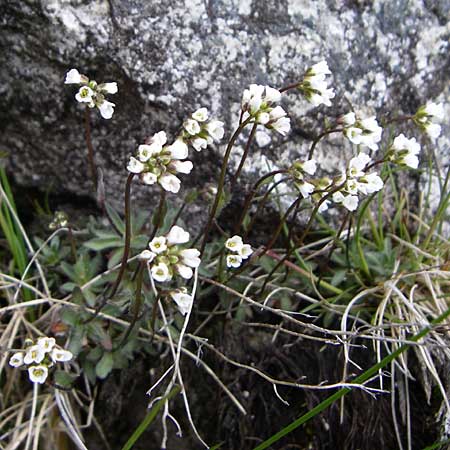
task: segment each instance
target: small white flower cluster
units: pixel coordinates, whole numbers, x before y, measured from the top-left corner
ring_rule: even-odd
[[[396,164],[407,166],[412,168],[417,169],[419,163],[418,154],[420,153],[421,147],[415,138],[408,139],[402,133],[394,139],[393,143],[389,149],[386,156],[389,160]]]
[[[140,179],[144,184],[151,185],[156,183],[160,184],[162,188],[169,192],[176,193],[180,190],[181,182],[179,178],[174,174],[178,173],[189,174],[194,166],[191,161],[181,161],[188,157],[188,145],[181,139],[177,139],[173,144],[166,146],[167,139],[165,131],[160,131],[153,136],[148,142],[148,144],[139,145],[137,158],[131,156],[127,166],[129,172],[140,175]]]
[[[26,365],[30,381],[41,384],[45,382],[48,376],[48,370],[57,362],[63,362],[70,361],[73,357],[71,352],[63,349],[57,345],[54,338],[44,337],[40,337],[35,344],[30,338],[26,342],[26,349],[13,354],[9,361],[10,366],[17,368]]]
[[[224,123],[218,120],[212,120],[208,121],[209,115],[207,108],[203,107],[193,113],[190,118],[183,123],[184,133],[182,137],[183,140],[191,145],[196,151],[200,151],[215,141],[220,141],[224,135]]]
[[[341,120],[344,126],[344,134],[353,144],[364,146],[374,151],[378,150],[378,143],[381,139],[382,132],[382,128],[379,126],[375,116],[363,119],[357,119],[355,113],[351,112],[343,116]]]
[[[303,80],[299,85],[298,88],[305,96],[308,101],[315,106],[317,106],[323,103],[327,106],[331,106],[331,99],[336,96],[332,88],[328,89],[326,78],[326,76],[331,74],[326,61],[322,60],[308,69]]]
[[[235,235],[227,240],[225,243],[225,248],[234,253],[232,253],[227,255],[226,259],[227,267],[233,268],[237,268],[241,265],[243,260],[248,259],[253,252],[252,247],[248,244],[244,244],[242,239],[239,235]]]
[[[106,100],[105,98],[105,94],[116,94],[118,91],[117,82],[111,82],[99,84],[94,80],[90,80],[87,76],[80,74],[77,69],[71,69],[66,75],[65,84],[74,84],[81,85],[78,92],[75,96],[76,100],[81,103],[85,103],[90,108],[98,107],[101,115],[104,119],[110,119],[114,112],[115,104]]]
[[[276,131],[284,136],[290,131],[290,120],[284,110],[281,106],[273,106],[281,100],[281,93],[276,89],[264,85],[251,84],[249,89],[244,90],[242,100],[241,106],[243,113],[243,121],[252,118],[251,122],[263,125],[268,129]]]
[[[197,268],[200,264],[200,252],[194,248],[183,249],[178,246],[188,242],[190,238],[189,233],[182,228],[175,225],[170,230],[167,235],[155,237],[149,244],[150,250],[145,250],[141,252],[140,259],[147,261],[150,265],[151,274],[153,279],[158,282],[163,282],[170,281],[176,273],[186,280],[192,278],[193,274],[192,268]]]
[[[359,153],[358,155],[350,160],[348,167],[346,171],[337,182],[338,185],[345,183],[344,188],[333,194],[332,199],[335,203],[339,203],[341,204],[350,211],[356,210],[359,202],[358,195],[359,193],[367,195],[381,190],[384,184],[381,178],[374,172],[366,174],[365,169],[372,160],[366,153]]]
[[[437,104],[432,102],[428,102],[425,106],[421,106],[413,117],[414,122],[425,132],[426,132],[431,139],[434,140],[438,138],[441,132],[441,127],[437,122],[443,121],[444,115],[444,111],[442,103]]]
[[[312,159],[304,162],[298,161],[294,162],[291,168],[290,167],[290,172],[293,177],[295,186],[298,188],[303,198],[308,198],[312,194],[315,189],[315,186],[305,180],[305,174],[310,175],[314,175],[317,169],[317,165],[316,160]]]
[[[68,219],[67,214],[62,211],[56,211],[54,215],[53,220],[50,222],[49,227],[50,230],[55,230],[61,228],[63,228],[67,226],[69,222]]]

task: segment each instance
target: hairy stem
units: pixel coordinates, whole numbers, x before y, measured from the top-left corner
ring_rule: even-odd
[[[253,126],[245,147],[244,152],[241,159],[237,170],[231,181],[231,188],[233,189],[241,172],[250,150],[251,141],[252,141],[255,135],[258,124],[255,122]]]
[[[344,128],[334,128],[334,129],[323,131],[320,135],[316,137],[311,146],[308,155],[308,161],[312,158],[314,151],[317,145],[323,137],[333,133],[342,132]]]
[[[90,115],[90,110],[88,106],[86,106],[85,111],[85,135],[86,143],[88,151],[88,162],[90,174],[94,185],[94,190],[97,194],[97,184],[98,186],[97,177],[97,171],[94,158],[94,151],[91,139]]]
[[[254,197],[257,193],[262,184],[269,178],[278,174],[287,173],[287,170],[284,169],[280,170],[276,170],[269,173],[260,178],[254,185],[251,190],[246,197],[241,216],[238,222],[235,227],[234,232],[237,233],[241,227],[245,218],[246,213],[247,213],[251,203]]]
[[[217,191],[212,208],[211,209],[206,227],[205,228],[203,239],[200,251],[202,256],[206,246],[206,245],[211,227],[217,211],[225,182],[226,171],[228,163],[229,158],[233,147],[237,138],[245,127],[248,125],[253,118],[249,116],[249,118],[242,122],[238,127],[231,138],[226,149],[222,164]]]
[[[124,274],[127,263],[128,258],[130,249],[131,233],[131,216],[130,201],[131,187],[133,179],[135,174],[130,173],[127,178],[125,190],[125,200],[124,198],[125,210],[124,212],[125,216],[125,237],[124,252],[122,257],[120,269],[117,277],[114,284],[108,297],[111,298],[115,295],[119,287]]]

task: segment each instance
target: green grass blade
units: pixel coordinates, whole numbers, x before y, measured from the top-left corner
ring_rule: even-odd
[[[139,438],[155,419],[159,411],[163,406],[165,402],[169,400],[179,393],[180,389],[179,387],[176,387],[166,396],[161,399],[155,404],[147,415],[142,421],[128,440],[122,448],[121,450],[130,450],[134,445]]]

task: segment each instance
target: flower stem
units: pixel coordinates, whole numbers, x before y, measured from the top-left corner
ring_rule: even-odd
[[[131,217],[130,202],[131,186],[135,173],[130,173],[127,178],[125,190],[125,201],[124,199],[125,207],[125,238],[124,251],[121,262],[121,266],[117,277],[109,295],[108,298],[112,298],[116,293],[119,287],[124,274],[127,263],[128,258],[130,249],[131,233]]]
[[[249,153],[251,141],[252,141],[255,135],[258,124],[255,122],[253,126],[245,147],[244,152],[242,156],[237,170],[231,181],[231,190],[234,187],[241,172]]]
[[[133,315],[129,325],[120,342],[118,346],[113,350],[115,351],[121,348],[126,344],[127,340],[133,329],[138,319],[138,318],[142,303],[142,293],[143,275],[146,264],[143,260],[139,264],[137,273],[136,282],[135,298],[131,306],[132,314]]]
[[[286,173],[288,170],[282,169],[280,170],[276,170],[269,173],[260,178],[254,185],[251,190],[246,197],[241,216],[239,220],[234,229],[235,234],[238,232],[242,225],[246,214],[254,197],[257,193],[262,184],[269,178],[278,174]]]
[[[212,208],[209,215],[208,221],[205,228],[203,239],[200,252],[202,256],[206,246],[209,233],[218,208],[223,189],[225,182],[225,178],[228,161],[233,147],[237,138],[245,127],[254,118],[250,117],[238,125],[238,127],[228,143],[222,164],[217,191]]]
[[[94,151],[91,139],[90,115],[90,110],[88,106],[86,106],[85,111],[85,135],[86,143],[88,151],[88,162],[90,174],[94,185],[94,190],[97,194],[97,172],[94,157]]]
[[[335,128],[333,129],[324,131],[318,136],[316,138],[313,142],[310,148],[308,155],[308,160],[312,159],[313,154],[316,147],[320,140],[324,137],[328,135],[333,133],[342,132],[344,128]]]
[[[264,207],[272,192],[274,190],[281,184],[285,182],[290,178],[286,177],[274,183],[266,192],[258,204],[257,209],[246,229],[242,236],[244,240],[246,239],[253,227],[258,216],[258,212],[262,212]],[[235,234],[239,233],[237,232],[237,230]]]
[[[166,195],[166,192],[163,188],[161,191],[160,199],[158,207],[156,214],[156,220],[150,237],[147,245],[151,242],[156,235],[157,231],[162,225],[163,219],[164,219],[164,215],[163,213]]]

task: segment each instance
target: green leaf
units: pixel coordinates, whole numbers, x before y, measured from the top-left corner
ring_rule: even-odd
[[[336,271],[332,278],[330,282],[333,286],[338,286],[345,280],[347,273],[347,271],[345,270],[336,270]]]
[[[80,317],[79,312],[78,312],[71,308],[67,307],[68,308],[64,308],[61,314],[62,321],[66,324],[72,327],[78,326]]]
[[[83,346],[83,342],[85,337],[85,327],[80,325],[76,325],[72,330],[70,337],[69,345],[68,350],[71,351],[74,356],[77,356],[80,352]]]
[[[107,202],[106,201],[105,206],[106,210],[111,220],[117,229],[123,234],[125,233],[125,227],[124,223],[115,209]]]
[[[101,378],[102,379],[106,378],[113,368],[114,362],[112,353],[108,352],[106,352],[97,364],[95,370],[97,377]]]
[[[54,379],[56,384],[63,387],[71,387],[77,376],[73,374],[71,374],[62,370],[56,370],[54,374]]]
[[[224,207],[229,203],[231,199],[231,195],[229,191],[225,188],[224,187],[220,194],[218,205],[215,215],[215,218],[219,217],[220,214]]]
[[[115,248],[123,246],[123,238],[116,236],[112,237],[107,237],[99,238],[99,237],[91,239],[83,244],[88,249],[96,251],[101,251],[107,249]]]

